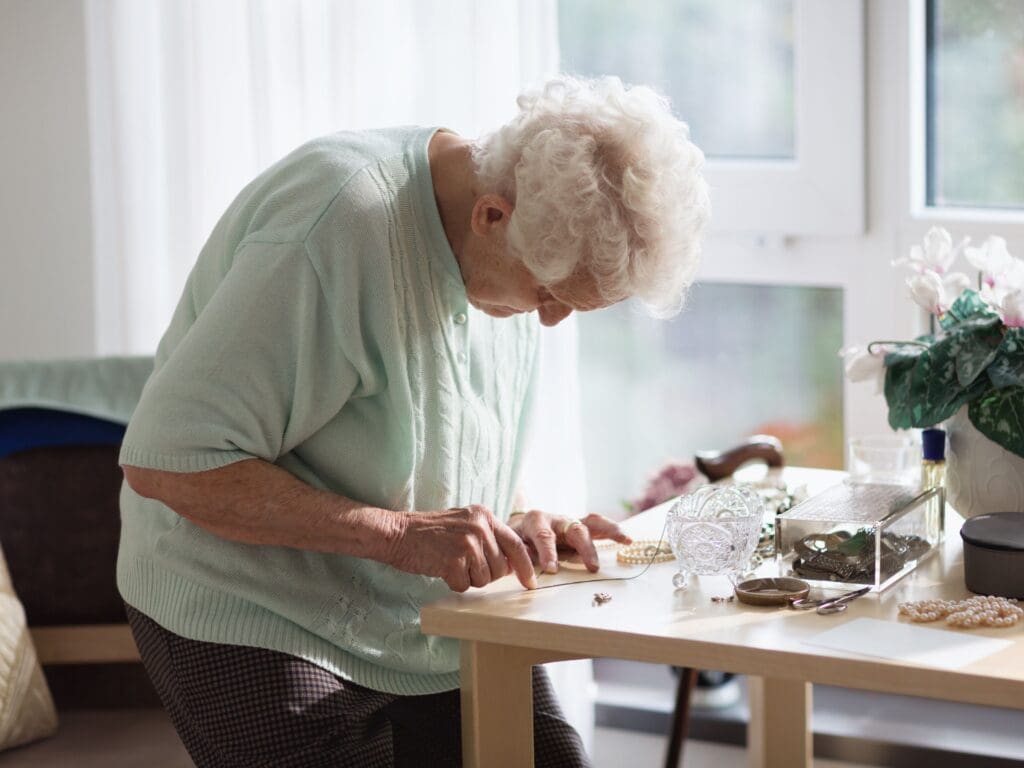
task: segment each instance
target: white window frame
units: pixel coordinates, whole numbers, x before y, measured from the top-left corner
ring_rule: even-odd
[[[925,0],[796,0],[796,33],[797,163],[749,163],[708,160],[708,176],[712,186],[713,221],[697,281],[833,287],[844,290],[844,345],[865,344],[871,340],[912,338],[927,328],[927,318],[910,299],[901,275],[890,264],[921,240],[930,226],[944,226],[957,238],[968,236],[976,243],[993,233],[1004,236],[1013,254],[1024,257],[1024,212],[930,207],[925,204]],[[843,382],[844,436],[852,437],[888,431],[886,400],[869,384]]]
[[[714,192],[714,207],[711,228],[712,233],[754,233],[775,238],[798,235],[838,235],[863,233],[865,224],[864,183],[864,12],[862,0],[794,0],[794,30],[795,156],[792,160],[768,161],[709,159],[706,174]]]
[[[843,289],[844,346],[888,338],[911,338],[921,330],[923,321],[890,263],[923,235],[924,229],[908,228],[907,153],[904,138],[909,135],[907,116],[907,4],[888,0],[795,1],[796,152],[798,161],[788,164],[743,164],[709,160],[708,174],[713,188],[713,221],[698,279],[702,281],[828,287]],[[888,431],[884,398],[871,385],[843,383],[843,423],[846,438]]]
[[[711,187],[712,215],[697,281],[705,282],[840,288],[843,292],[844,344],[858,339],[889,338],[901,332],[884,321],[892,312],[875,310],[874,282],[889,273],[890,243],[878,244],[869,270],[857,262],[867,239],[866,167],[866,31],[868,19],[864,0],[793,0],[794,66],[794,159],[781,160],[744,160],[709,157],[704,171]],[[843,384],[843,424],[846,435],[885,430],[884,400],[861,387],[854,393]],[[836,379],[841,379],[841,365],[836,356]]]
[[[910,159],[908,210],[903,228],[910,237],[920,237],[930,226],[943,226],[958,235],[971,237],[972,241],[979,242],[990,234],[999,234],[1007,239],[1011,252],[1024,257],[1024,210],[1008,210],[985,208],[932,206],[927,203],[927,77],[926,0],[910,0],[905,7],[908,51],[909,134],[906,138],[908,155]]]
[[[712,218],[697,281],[836,288],[843,290],[844,345],[913,333],[912,309],[900,310],[900,287],[892,277],[889,263],[896,254],[891,242],[879,242],[868,236],[868,162],[878,163],[867,151],[867,35],[868,21],[865,0],[794,0],[794,159],[783,161],[749,161],[708,158],[706,174],[712,189]],[[853,387],[843,382],[843,420],[845,436],[885,431],[885,400],[862,386]],[[866,244],[873,253],[867,266],[861,261]],[[881,307],[877,306],[880,293],[886,294]]]

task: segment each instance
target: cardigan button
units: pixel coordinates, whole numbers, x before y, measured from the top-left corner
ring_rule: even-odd
[[[455,323],[459,325],[462,325],[466,323],[468,318],[466,314],[462,312],[458,312],[453,318]]]

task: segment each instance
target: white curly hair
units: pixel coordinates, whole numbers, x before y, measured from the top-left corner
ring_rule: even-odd
[[[688,126],[673,116],[667,100],[647,86],[626,86],[615,76],[591,80],[561,75],[518,97],[519,113],[511,122],[480,140],[472,151],[481,190],[505,196],[515,205],[507,229],[508,247],[543,285],[554,286],[576,272],[590,275],[604,297],[612,301],[635,295],[657,316],[668,317],[680,310],[699,263],[701,235],[710,213],[708,187],[701,174],[705,156],[689,139]]]

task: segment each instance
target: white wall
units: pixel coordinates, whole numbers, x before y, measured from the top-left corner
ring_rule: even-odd
[[[0,249],[0,359],[87,356],[95,351],[88,115],[86,92],[86,55],[82,0],[0,0]]]

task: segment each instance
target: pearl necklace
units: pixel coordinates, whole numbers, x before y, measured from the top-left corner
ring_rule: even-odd
[[[648,565],[652,563],[668,562],[676,558],[666,542],[658,540],[638,540],[629,545],[622,546],[617,550],[616,558],[619,563],[630,565]]]
[[[934,600],[926,600],[900,604],[898,608],[899,614],[907,617],[916,622],[930,622],[945,618],[947,625],[963,628],[986,627],[1009,627],[1015,625],[1024,615],[1024,609],[1018,605],[1016,600],[992,596],[977,596],[958,601]]]

